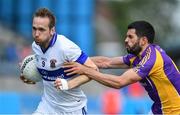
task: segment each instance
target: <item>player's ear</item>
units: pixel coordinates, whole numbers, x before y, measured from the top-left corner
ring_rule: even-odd
[[[52,36],[55,32],[55,27],[52,27],[50,31],[51,33]]]
[[[141,38],[141,44],[144,45],[148,43],[148,41],[147,36],[146,38],[145,36]]]

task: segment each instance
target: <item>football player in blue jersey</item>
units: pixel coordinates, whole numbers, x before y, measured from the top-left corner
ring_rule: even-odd
[[[44,88],[43,96],[34,114],[47,114],[70,115],[82,115],[86,114],[86,109],[87,99],[85,95],[79,86],[91,80],[90,78],[84,75],[77,76],[73,75],[67,76],[64,72],[64,68],[62,68],[63,63],[68,62],[75,61],[95,69],[97,69],[96,65],[92,62],[88,56],[74,43],[64,36],[56,33],[55,28],[55,22],[56,22],[54,14],[46,8],[39,8],[35,13],[33,17],[32,29],[32,33],[34,40],[32,44],[32,49],[35,55],[36,59],[36,65],[39,72],[42,76]],[[21,75],[20,78],[26,83],[33,84],[35,83],[27,79]],[[54,85],[56,80],[62,82],[62,86],[57,88]],[[74,82],[72,80],[69,84],[66,82],[73,78]]]

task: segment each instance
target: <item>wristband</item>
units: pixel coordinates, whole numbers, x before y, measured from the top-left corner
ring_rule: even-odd
[[[63,85],[59,86],[60,90],[68,90],[69,88],[68,89],[68,84],[67,80],[63,79],[59,79],[61,80],[61,84]]]

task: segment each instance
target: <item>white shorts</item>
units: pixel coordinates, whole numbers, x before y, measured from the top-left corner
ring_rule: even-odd
[[[37,109],[36,110],[32,115],[87,115],[87,111],[86,113],[87,109],[87,107],[82,107],[84,108],[75,111],[69,112],[63,112],[55,111],[55,109],[54,109],[50,106],[47,104],[40,102],[40,104],[39,104]]]

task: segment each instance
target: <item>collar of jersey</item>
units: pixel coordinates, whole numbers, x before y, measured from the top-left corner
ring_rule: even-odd
[[[146,52],[149,47],[151,47],[151,45],[150,43],[147,47],[139,57],[141,60],[146,54]]]
[[[42,52],[44,53],[50,48],[48,47],[52,47],[55,43],[57,38],[57,33],[54,33],[54,34],[47,48],[46,49],[42,49],[41,47]]]

